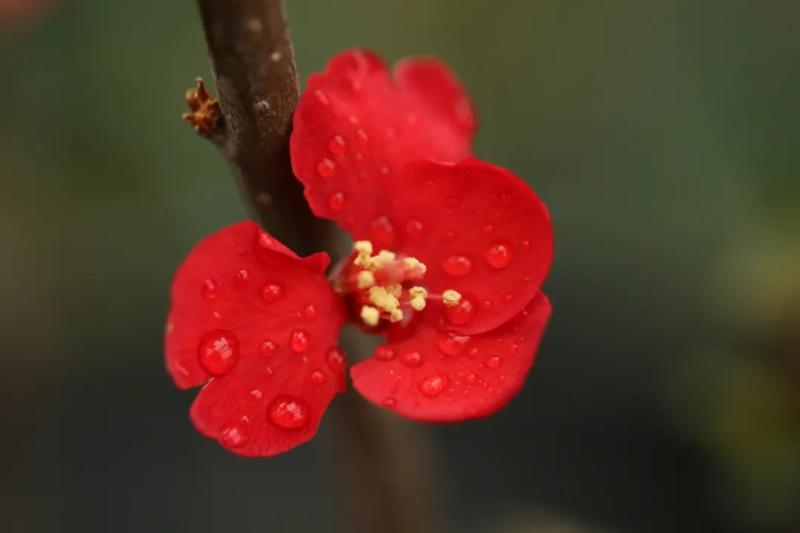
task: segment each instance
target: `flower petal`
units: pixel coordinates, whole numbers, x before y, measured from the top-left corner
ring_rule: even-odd
[[[396,178],[408,162],[417,159],[459,161],[471,155],[470,144],[475,122],[468,97],[456,79],[445,66],[431,59],[405,60],[396,67],[394,79],[379,57],[367,51],[350,51],[338,55],[329,62],[325,71],[311,76],[295,114],[290,146],[294,172],[306,189],[306,196],[315,214],[334,220],[352,233],[372,220],[364,216],[387,199],[381,184]]]
[[[343,384],[343,364],[328,365],[327,355],[336,343],[345,314],[341,301],[331,289],[323,273],[329,261],[326,255],[316,254],[304,259],[298,257],[252,222],[239,222],[207,237],[197,245],[177,271],[172,288],[172,298],[165,338],[166,366],[180,388],[193,387],[213,378],[200,394],[192,412],[193,420],[203,433],[219,440],[225,446],[245,455],[269,455],[305,441],[315,429],[327,405]],[[308,422],[301,431],[293,428],[280,438],[280,445],[271,442],[282,430],[269,425],[266,406],[280,395],[299,398],[309,407]],[[248,416],[249,445],[233,445],[225,425]],[[223,389],[233,396],[223,401],[216,394]],[[245,401],[242,395],[255,389],[261,391]],[[258,417],[252,409],[259,405],[264,408]]]
[[[547,208],[523,181],[507,170],[478,160],[469,160],[456,164],[419,161],[408,166],[403,179],[387,187],[392,199],[374,212],[384,218],[388,226],[396,228],[393,249],[416,258],[426,264],[427,270],[423,283],[431,293],[441,293],[451,288],[463,295],[461,304],[452,309],[434,305],[426,313],[430,322],[437,309],[445,313],[444,326],[466,334],[474,334],[493,329],[503,324],[519,313],[538,293],[551,264],[553,243],[552,226]]]
[[[502,408],[520,389],[534,361],[538,345],[552,309],[546,296],[539,293],[518,316],[500,328],[470,337],[447,334],[425,324],[413,335],[401,341],[378,347],[372,357],[353,366],[351,372],[354,388],[369,401],[409,418],[427,421],[456,421],[487,416]]]

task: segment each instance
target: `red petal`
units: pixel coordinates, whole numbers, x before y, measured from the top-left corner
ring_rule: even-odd
[[[429,421],[454,421],[487,416],[502,408],[520,389],[534,361],[538,345],[551,311],[549,300],[540,292],[516,318],[498,329],[470,337],[462,337],[440,332],[427,325],[422,325],[413,336],[399,342],[378,348],[372,357],[351,367],[351,375],[355,389],[371,402],[413,419]]]
[[[225,446],[245,455],[270,455],[307,441],[315,430],[323,412],[342,384],[342,367],[330,368],[326,355],[335,344],[345,316],[342,304],[322,274],[329,260],[319,253],[302,260],[251,222],[242,222],[228,227],[208,237],[198,244],[177,271],[172,288],[172,301],[165,338],[167,367],[177,385],[182,388],[196,386],[214,377],[201,393],[192,411],[193,421],[203,433],[219,440]],[[269,423],[266,408],[279,394],[298,398],[308,405],[308,423],[290,431]],[[239,442],[234,445],[228,424],[240,422],[243,415],[249,419],[247,443]],[[214,394],[222,389],[232,396],[223,400]],[[261,393],[244,398],[257,388]],[[261,405],[260,414],[252,410]]]
[[[379,208],[389,225],[398,228],[394,250],[416,257],[428,267],[423,283],[433,294],[449,289],[457,290],[463,295],[462,305],[444,310],[451,320],[444,320],[444,326],[469,334],[491,330],[505,323],[520,312],[537,294],[551,264],[553,243],[552,226],[547,208],[524,182],[507,170],[476,160],[468,160],[454,165],[421,161],[409,165],[404,179],[388,187],[392,200]],[[436,310],[444,307],[439,305],[426,312],[430,321]]]
[[[363,218],[385,200],[381,185],[397,177],[408,162],[418,159],[458,161],[471,155],[470,144],[475,122],[467,95],[446,67],[432,59],[406,60],[397,66],[394,79],[379,57],[367,51],[349,51],[336,56],[329,63],[324,73],[312,75],[296,110],[290,146],[294,172],[306,188],[306,197],[317,215],[335,220],[351,233],[372,220]]]

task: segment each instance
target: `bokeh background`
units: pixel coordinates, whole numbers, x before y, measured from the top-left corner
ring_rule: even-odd
[[[550,206],[556,227],[557,255],[547,287],[555,313],[526,388],[504,411],[489,420],[421,429],[433,452],[445,526],[453,531],[542,532],[800,532],[800,185],[797,123],[800,116],[800,4],[794,1],[598,0],[437,0],[304,2],[287,0],[299,69],[304,78],[340,49],[366,45],[392,60],[411,54],[436,54],[452,65],[472,93],[482,121],[475,151],[525,177]],[[186,414],[194,393],[176,391],[162,367],[162,332],[173,268],[200,237],[245,215],[228,168],[215,150],[180,121],[184,91],[198,74],[210,78],[204,40],[194,2],[75,0],[29,2],[37,12],[20,9],[21,0],[0,1],[0,358],[0,530],[10,532],[345,531],[331,425],[324,422],[319,438],[288,455],[251,462],[228,454],[193,430]]]

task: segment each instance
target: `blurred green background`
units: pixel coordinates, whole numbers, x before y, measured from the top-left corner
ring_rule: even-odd
[[[286,1],[303,79],[337,51],[357,45],[372,48],[391,61],[408,54],[434,54],[451,64],[472,93],[482,123],[475,147],[480,157],[510,168],[529,181],[551,208],[556,230],[556,260],[546,287],[555,311],[528,385],[510,406],[490,420],[425,428],[438,458],[445,522],[452,531],[795,532],[800,530],[800,188],[797,126],[800,108],[800,3],[786,0],[516,1],[437,0],[304,2]],[[184,91],[198,74],[210,79],[204,40],[193,1],[66,0],[23,18],[0,17],[0,306],[3,368],[0,374],[0,530],[16,531],[317,531],[348,523],[336,503],[337,479],[326,422],[318,439],[288,455],[252,462],[229,455],[193,430],[186,414],[194,393],[176,391],[162,367],[162,329],[172,271],[198,238],[245,215],[228,168],[215,150],[180,121]]]

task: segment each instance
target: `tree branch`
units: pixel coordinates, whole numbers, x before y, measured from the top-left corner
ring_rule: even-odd
[[[242,198],[263,225],[278,238],[293,249],[303,254],[318,250],[327,239],[326,225],[310,214],[303,196],[301,184],[294,178],[291,168],[288,145],[293,113],[299,99],[299,91],[294,55],[282,2],[278,0],[198,0],[203,25],[214,72],[223,116],[223,131],[216,142],[223,155],[229,162],[238,180]]]

